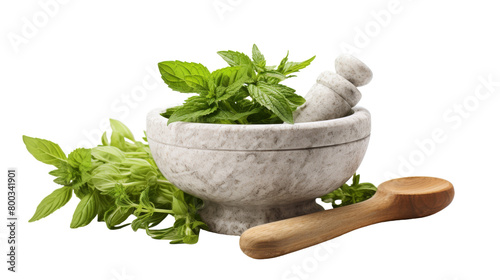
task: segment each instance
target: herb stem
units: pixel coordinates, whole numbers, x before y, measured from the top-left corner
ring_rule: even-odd
[[[144,152],[125,152],[125,155],[128,156],[138,156],[149,157],[148,153]]]
[[[160,183],[171,185],[171,183],[169,181],[160,179],[157,179],[157,182]]]
[[[139,182],[133,182],[123,183],[121,184],[125,187],[131,187],[139,185],[144,185],[145,183],[146,182],[142,182],[138,181]]]
[[[152,211],[154,212],[170,214],[174,214],[173,210],[161,209],[157,208],[153,208],[147,209],[141,208],[141,205],[134,203],[130,203],[129,205],[135,208],[141,212],[143,213],[147,213]],[[140,208],[142,209],[139,209]]]
[[[165,213],[169,214],[173,214],[175,213],[171,210],[162,209],[154,208],[154,212]]]

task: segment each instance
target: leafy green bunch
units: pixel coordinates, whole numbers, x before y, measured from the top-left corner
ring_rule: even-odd
[[[62,186],[43,199],[37,208],[30,222],[36,221],[49,215],[66,204],[72,198],[73,192],[80,200],[73,215],[70,227],[75,228],[86,226],[96,217],[99,222],[105,222],[109,229],[118,229],[130,225],[134,231],[144,229],[152,238],[172,240],[171,243],[187,243],[192,244],[197,242],[200,229],[207,228],[197,213],[202,204],[201,200],[183,192],[166,180],[159,170],[153,159],[148,145],[140,141],[136,141],[133,135],[127,127],[119,121],[110,119],[112,133],[109,141],[105,132],[102,137],[102,145],[89,149],[79,148],[66,155],[58,145],[47,140],[22,136],[27,149],[38,161],[57,167],[48,174],[55,176],[54,182]],[[175,219],[173,226],[165,229],[152,229],[165,219],[168,215],[172,215]],[[123,224],[131,215],[135,216],[132,222]]]
[[[332,207],[335,208],[357,203],[368,199],[374,195],[377,190],[376,186],[371,183],[360,183],[360,175],[355,173],[352,179],[352,185],[344,184],[339,188],[321,197],[322,201],[326,203],[332,203]]]
[[[232,51],[219,51],[218,53],[230,66],[210,72],[203,64],[177,61],[165,61],[158,64],[162,79],[172,90],[184,93],[194,93],[199,94],[186,99],[183,105],[166,109],[162,116],[169,118],[168,123],[179,121],[230,124],[250,124],[293,123],[293,111],[305,102],[304,98],[296,94],[294,89],[279,83],[289,78],[295,77],[294,73],[308,66],[314,60],[315,56],[302,62],[288,62],[288,54],[283,58],[278,66],[268,66],[265,57],[254,43],[252,51],[252,58],[243,53]]]

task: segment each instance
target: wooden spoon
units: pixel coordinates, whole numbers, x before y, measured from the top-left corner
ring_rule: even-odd
[[[435,213],[443,209],[450,204],[454,196],[453,184],[443,179],[428,177],[407,177],[387,181],[381,184],[373,197],[363,202],[339,208],[332,209],[261,225],[248,229],[240,237],[240,248],[247,255],[253,258],[262,259],[275,257],[290,253],[331,239],[356,229],[373,224],[386,221],[424,217]]]

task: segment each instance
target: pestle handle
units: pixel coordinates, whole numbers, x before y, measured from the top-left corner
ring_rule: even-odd
[[[371,80],[373,75],[371,70],[363,62],[351,55],[344,54],[339,56],[335,61],[335,68],[337,73],[326,71],[321,73],[318,77],[317,81],[305,96],[306,102],[294,112],[294,119],[296,123],[327,120],[344,117],[348,115],[353,107],[361,100],[361,94],[357,87],[368,84]]]
[[[240,242],[241,250],[247,255],[256,259],[262,259],[275,257],[290,253],[307,247],[321,243],[361,227],[392,219],[386,209],[388,205],[385,201],[374,196],[373,198],[363,202],[342,207],[336,209],[332,209],[261,225],[248,229],[241,235]]]
[[[363,86],[367,84],[372,80],[373,74],[369,67],[361,61],[355,57],[347,54],[344,54],[337,57],[335,61],[335,66],[336,72],[350,82],[356,87]]]

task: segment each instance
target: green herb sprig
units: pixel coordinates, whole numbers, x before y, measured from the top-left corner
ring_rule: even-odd
[[[339,188],[321,197],[321,200],[326,203],[331,203],[333,208],[336,208],[360,202],[366,200],[374,195],[377,189],[376,186],[370,183],[359,183],[360,179],[360,175],[355,173],[353,176],[351,185],[344,184]]]
[[[292,112],[306,101],[303,97],[296,94],[294,89],[279,83],[289,78],[295,77],[294,73],[308,66],[314,60],[315,56],[302,62],[288,62],[288,53],[277,66],[267,66],[267,60],[254,43],[252,51],[252,58],[243,53],[234,51],[219,51],[218,53],[230,66],[210,72],[204,65],[197,63],[174,61],[165,61],[158,64],[162,79],[172,90],[184,93],[194,93],[198,94],[185,100],[183,105],[166,109],[161,115],[169,119],[168,124],[176,121],[211,123],[234,124],[251,124],[294,123]]]
[[[153,159],[148,145],[140,141],[136,141],[130,130],[121,122],[111,119],[112,134],[109,141],[105,132],[102,137],[102,145],[89,149],[80,148],[73,151],[67,156],[57,144],[47,140],[23,136],[23,140],[28,150],[38,161],[57,167],[48,174],[55,176],[54,182],[62,186],[43,199],[37,208],[30,222],[36,221],[46,217],[65,205],[72,198],[73,192],[80,200],[73,215],[70,227],[75,228],[86,226],[97,217],[97,221],[106,223],[108,229],[119,229],[129,225],[133,230],[144,229],[152,238],[171,240],[171,243],[185,243],[192,244],[197,243],[200,229],[208,229],[196,212],[203,205],[201,200],[183,192],[166,180],[159,170]],[[168,215],[172,215],[175,219],[173,226],[163,229],[152,229],[165,219]],[[136,217],[131,223],[123,224],[131,215]]]

